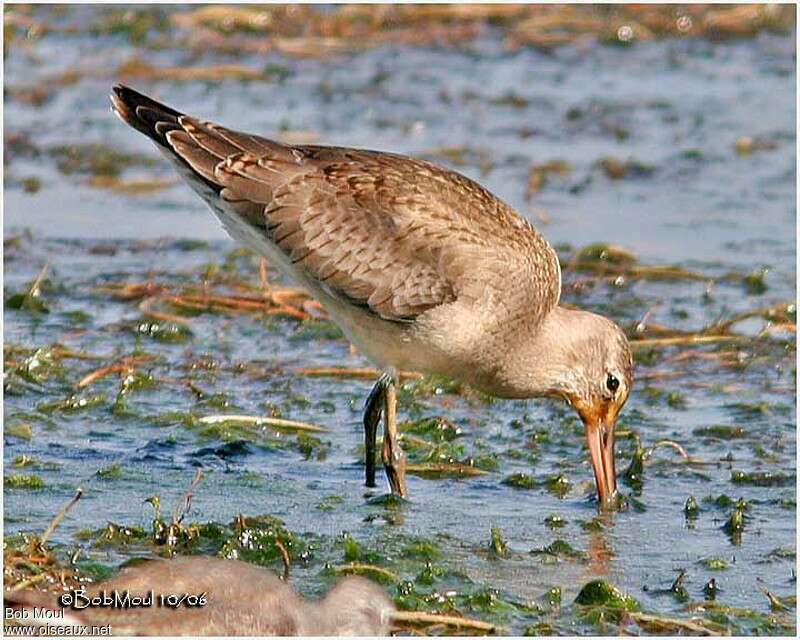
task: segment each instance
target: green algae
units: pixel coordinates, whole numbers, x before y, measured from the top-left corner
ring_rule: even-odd
[[[796,550],[792,548],[784,547],[779,547],[771,550],[766,556],[769,561],[774,559],[781,560],[794,560],[796,557]]]
[[[297,327],[291,335],[290,340],[296,342],[323,341],[341,340],[345,337],[340,328],[334,322],[318,320],[305,320]]]
[[[735,508],[732,512],[722,528],[729,537],[731,541],[731,543],[737,546],[741,544],[742,537],[742,533],[745,529],[745,520],[744,509]]]
[[[766,277],[770,270],[763,268],[746,275],[743,279],[743,285],[745,290],[748,295],[763,295],[768,289],[766,282]]]
[[[236,536],[224,543],[218,553],[222,557],[232,559],[238,559],[261,565],[269,565],[282,560],[283,556],[281,546],[285,549],[292,561],[296,561],[306,557],[310,550],[303,540],[287,529],[283,521],[273,516],[264,515],[251,517],[240,517],[231,524]]]
[[[14,424],[4,424],[3,431],[4,437],[12,437],[24,440],[31,440],[33,437],[33,428],[30,423],[22,422],[18,422]]]
[[[76,537],[79,539],[90,540],[94,546],[102,548],[105,547],[120,547],[140,543],[149,539],[149,534],[144,528],[138,525],[127,526],[109,522],[104,528],[97,530],[85,530],[78,533]]]
[[[761,487],[775,487],[794,486],[795,482],[795,477],[789,474],[768,472],[745,472],[738,470],[731,471],[731,482],[738,485],[745,485]]]
[[[62,467],[63,465],[59,463],[51,461],[42,461],[24,454],[15,457],[10,465],[14,468],[29,468],[41,470],[56,470]]]
[[[717,496],[705,496],[702,500],[702,502],[721,509],[725,509],[731,507],[737,502],[726,494],[721,494]]]
[[[640,605],[636,599],[622,592],[615,586],[602,580],[593,580],[582,587],[574,602],[585,607],[604,607],[626,611],[640,611]]]
[[[637,259],[635,255],[620,247],[607,244],[598,243],[589,245],[581,249],[576,255],[576,259],[581,262],[598,262],[607,263],[615,265],[628,266],[636,263]]]
[[[523,473],[515,473],[503,479],[502,484],[518,489],[530,490],[535,489],[538,485],[537,481],[530,475]]]
[[[400,386],[398,396],[399,402],[405,402],[420,398],[452,394],[460,394],[464,389],[464,385],[457,381],[447,377],[438,375],[430,375],[419,379],[407,382]]]
[[[407,422],[399,424],[399,430],[403,432],[426,438],[429,441],[436,443],[448,443],[453,441],[463,435],[462,429],[457,425],[446,419],[437,416],[422,419],[412,422]]]
[[[134,371],[127,374],[123,379],[120,385],[119,394],[129,394],[144,391],[154,390],[158,385],[158,383],[152,374],[142,372]]]
[[[168,322],[146,320],[142,320],[130,325],[130,330],[137,335],[149,338],[157,342],[171,344],[181,344],[189,341],[193,338],[193,333],[188,327],[174,323]]]
[[[489,549],[493,555],[499,558],[506,558],[509,554],[508,544],[503,535],[501,529],[498,527],[492,527],[490,533],[490,538]]]
[[[547,478],[544,482],[544,486],[548,492],[560,498],[564,498],[572,489],[572,484],[566,476],[562,474],[560,474]]]
[[[13,475],[4,476],[4,487],[8,489],[40,490],[45,488],[46,484],[41,478],[35,475],[25,474],[11,474]]]
[[[13,368],[13,373],[23,379],[34,384],[41,385],[52,379],[63,380],[66,372],[66,368],[50,348],[39,348]]]
[[[557,560],[566,560],[584,562],[588,560],[588,555],[584,552],[574,549],[566,540],[560,539],[556,539],[550,544],[541,548],[532,550],[530,553],[541,558],[543,562],[551,562]]]
[[[406,543],[401,550],[400,555],[405,558],[411,558],[428,562],[436,561],[442,557],[442,552],[438,545],[431,540],[423,538],[415,538]]]
[[[116,480],[122,477],[123,473],[121,465],[117,464],[112,464],[107,466],[106,466],[97,471],[95,475],[99,478],[106,480]]]
[[[302,455],[305,460],[309,460],[313,459],[319,461],[323,461],[326,459],[331,446],[329,442],[323,442],[320,438],[304,433],[298,433],[296,437],[296,448]]]
[[[715,425],[696,429],[692,432],[698,436],[715,438],[725,440],[746,438],[750,435],[743,427],[731,425]]]
[[[603,531],[605,528],[604,524],[601,522],[600,518],[596,517],[589,520],[578,520],[578,523],[583,531],[598,533]]]
[[[118,177],[125,169],[135,166],[151,166],[155,164],[154,158],[145,154],[134,154],[127,152],[122,152],[112,147],[94,143],[60,145],[49,148],[49,153],[54,159],[59,170],[68,175],[75,173]]]
[[[646,455],[646,451],[638,440],[636,446],[631,456],[631,460],[622,477],[623,482],[636,491],[640,491],[643,485],[644,465]]]
[[[505,477],[500,483],[517,489],[528,490],[532,490],[538,488],[543,488],[549,493],[559,498],[563,498],[572,491],[573,486],[569,478],[563,474],[559,474],[542,479],[537,479],[523,472],[518,472]]]
[[[345,534],[343,537],[344,559],[347,562],[354,562],[363,559],[364,553],[360,544],[349,534]]]
[[[50,306],[41,298],[41,289],[36,280],[28,289],[27,291],[13,294],[6,298],[4,302],[6,308],[20,311],[36,315],[39,314],[50,314]]]
[[[566,519],[559,514],[551,514],[544,519],[545,525],[552,530],[559,529],[564,527],[569,523]]]
[[[728,563],[725,559],[717,557],[710,557],[708,558],[704,558],[698,561],[698,565],[699,564],[710,570],[724,570],[728,568]]]
[[[37,406],[37,410],[45,415],[50,414],[70,414],[87,411],[106,404],[106,396],[102,394],[77,395],[73,394],[62,400],[41,403]]]

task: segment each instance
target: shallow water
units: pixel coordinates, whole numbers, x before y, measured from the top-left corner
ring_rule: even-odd
[[[456,573],[435,588],[467,592],[490,586],[515,603],[537,598],[554,585],[562,588],[565,608],[589,579],[603,577],[637,598],[645,611],[686,617],[685,604],[656,590],[668,588],[682,567],[691,601],[703,600],[703,585],[713,576],[721,588],[716,601],[765,613],[770,610],[760,586],[782,596],[795,591],[795,363],[794,336],[741,343],[738,366],[721,366],[713,354],[738,351],[729,345],[662,349],[653,359],[639,358],[637,385],[618,427],[637,432],[646,448],[666,437],[709,465],[685,466],[673,451],[660,448],[646,467],[642,490],[621,486],[636,498],[631,507],[589,524],[597,514],[581,429],[567,408],[544,401],[489,402],[472,394],[403,392],[400,419],[443,416],[460,427],[458,459],[494,460],[488,475],[464,480],[409,478],[410,503],[388,507],[362,486],[360,411],[371,381],[299,376],[300,366],[369,366],[331,327],[246,315],[203,314],[191,319],[191,338],[174,345],[134,331],[142,316],[136,305],[91,290],[107,282],[200,283],[205,265],[222,263],[234,248],[202,204],[183,184],[137,197],[89,187],[85,173],[61,173],[47,151],[34,155],[6,151],[5,238],[20,238],[5,251],[5,297],[23,290],[49,262],[48,315],[5,309],[5,345],[34,348],[58,343],[104,357],[101,361],[66,361],[67,371],[39,384],[13,384],[5,396],[5,475],[33,472],[45,482],[43,490],[5,489],[5,534],[42,531],[80,483],[87,492],[52,538],[67,549],[84,544],[87,557],[114,566],[130,555],[147,555],[143,548],[94,549],[75,534],[111,522],[149,526],[153,509],[143,501],[157,493],[166,509],[182,496],[198,466],[206,473],[192,504],[190,520],[228,522],[238,514],[271,514],[318,550],[292,573],[299,590],[316,591],[325,562],[344,563],[336,540],[347,531],[405,579],[413,579],[425,563],[403,565],[400,541],[411,535],[436,542],[436,563]],[[286,68],[285,78],[277,82],[132,83],[180,109],[245,130],[314,132],[319,142],[374,148],[425,156],[475,178],[531,219],[555,246],[612,242],[636,254],[643,264],[682,266],[717,280],[708,295],[708,282],[636,280],[571,289],[584,275],[565,269],[565,299],[631,325],[650,310],[649,323],[696,331],[718,319],[795,298],[795,57],[793,36],[764,36],[740,42],[665,41],[624,48],[587,44],[563,47],[550,54],[528,49],[508,53],[493,30],[458,50],[386,47],[331,60],[297,59],[274,55],[237,61]],[[37,149],[92,141],[157,158],[153,145],[112,117],[106,97],[117,65],[138,50],[122,36],[52,35],[6,54],[6,85],[20,86],[77,65],[99,69],[38,107],[6,99],[5,133],[26,133]],[[175,416],[267,412],[329,428],[306,460],[293,436],[263,438],[201,433]],[[45,406],[68,397],[83,374],[137,350],[158,358],[141,368],[159,379],[155,387],[126,395],[126,413],[113,408],[120,380],[110,375],[77,395],[105,395],[96,405],[70,412]],[[524,197],[530,166],[561,158],[573,168],[566,176],[552,176],[530,203]],[[748,500],[747,522],[740,541],[721,530],[732,509],[702,501],[722,495]],[[515,472],[540,480],[562,474],[572,483],[563,497],[540,487],[524,491],[501,482]],[[639,161],[642,175],[611,181],[596,164],[605,156]],[[466,608],[464,613],[496,621],[518,634],[539,617]],[[582,562],[528,554],[561,538],[588,555]],[[559,632],[612,631],[556,612],[546,618]],[[491,528],[499,526],[513,553],[503,560],[486,556]],[[733,483],[732,471],[772,472],[778,487]],[[761,293],[720,276],[768,269]],[[773,149],[741,155],[733,149],[740,136],[771,140]],[[165,161],[128,169],[125,178],[172,175]],[[248,255],[235,261],[240,278],[258,285],[258,260]],[[204,406],[180,381],[186,377],[222,400]],[[168,48],[146,53],[161,64],[182,64],[186,54]],[[743,427],[736,439],[697,431],[715,425]],[[619,439],[618,472],[626,470],[634,443]],[[58,468],[11,469],[21,454]],[[682,507],[691,494],[701,503],[697,519],[685,519]],[[28,194],[18,181],[31,175],[41,179],[41,190]],[[699,562],[712,556],[725,559],[726,570],[711,570]],[[32,438],[10,436],[9,427],[30,423]],[[209,241],[191,246],[160,239],[167,236]],[[731,619],[733,631],[753,632],[744,619]],[[226,61],[222,55],[204,54],[193,64]],[[544,521],[554,513],[567,523],[553,530]],[[83,7],[68,14],[73,21],[96,9]],[[115,464],[121,472],[97,476]]]

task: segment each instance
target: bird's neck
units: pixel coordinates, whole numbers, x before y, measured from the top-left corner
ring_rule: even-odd
[[[498,352],[505,352],[502,356],[497,358],[498,366],[495,376],[498,385],[493,395],[510,398],[526,398],[546,396],[555,397],[567,397],[577,382],[573,379],[578,375],[575,351],[572,347],[581,339],[581,331],[586,328],[582,321],[587,312],[556,306],[534,330],[519,332],[509,338],[505,345],[498,345]]]

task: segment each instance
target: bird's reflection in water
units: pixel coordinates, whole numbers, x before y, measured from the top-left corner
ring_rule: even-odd
[[[596,520],[603,528],[589,531],[588,551],[589,561],[587,568],[587,573],[592,577],[605,576],[610,573],[610,566],[615,556],[608,531],[613,525],[613,518],[614,514],[609,512],[602,512],[597,516]]]

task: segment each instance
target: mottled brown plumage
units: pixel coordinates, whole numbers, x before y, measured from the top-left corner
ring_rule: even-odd
[[[352,303],[363,305],[385,320],[409,321],[434,307],[461,299],[478,306],[489,302],[491,297],[527,296],[516,305],[507,305],[508,315],[497,321],[537,321],[557,303],[559,296],[559,265],[555,253],[533,227],[508,206],[473,181],[432,164],[394,154],[332,147],[288,146],[182,115],[122,88],[115,103],[118,112],[196,173],[188,175],[205,196],[216,190],[217,206],[230,208],[263,233],[309,275]],[[499,235],[509,240],[501,245],[492,240]],[[516,284],[522,280],[530,285],[520,291]]]
[[[112,98],[115,112],[127,123],[155,141],[193,188],[206,200],[230,235],[255,249],[311,290],[357,347],[385,370],[409,369],[452,376],[499,397],[556,396],[573,404],[590,429],[609,434],[632,385],[632,357],[626,338],[615,324],[599,316],[558,306],[562,278],[556,253],[529,222],[478,184],[457,173],[423,161],[389,153],[322,146],[291,146],[186,116],[128,88],[116,86]],[[603,436],[604,457],[613,459],[613,436]],[[605,469],[601,499],[613,484],[612,468]],[[620,383],[611,391],[606,385],[610,375]],[[595,450],[590,447],[597,474]]]
[[[146,597],[152,591],[152,606],[127,608],[89,607],[79,609],[65,608],[65,618],[48,619],[51,624],[110,625],[114,635],[209,636],[356,636],[388,634],[394,605],[380,587],[362,578],[348,577],[339,582],[321,601],[309,601],[298,596],[290,586],[266,569],[243,562],[211,557],[184,557],[170,560],[154,560],[123,569],[115,578],[86,588],[85,597],[128,593],[132,597]],[[33,625],[33,608],[61,611],[60,593],[30,590],[6,592],[4,605],[29,612],[23,620]],[[159,596],[184,595],[205,596],[205,606],[187,606],[188,600],[176,608],[158,606]]]

